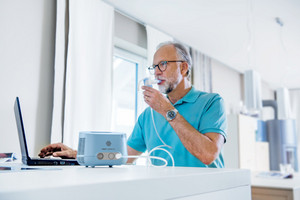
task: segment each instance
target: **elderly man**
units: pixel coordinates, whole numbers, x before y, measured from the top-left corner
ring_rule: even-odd
[[[190,55],[184,46],[175,42],[167,42],[159,45],[153,59],[153,65],[148,68],[160,82],[158,83],[159,91],[151,87],[145,86],[142,87],[145,101],[149,106],[139,117],[132,133],[128,140],[128,155],[139,155],[147,150],[150,151],[154,148],[165,144],[164,148],[168,150],[173,157],[175,162],[175,166],[206,167],[224,167],[222,155],[220,152],[226,139],[226,118],[223,100],[218,94],[208,93],[197,91],[191,84],[190,78],[191,72],[191,59]],[[75,157],[77,152],[60,143],[49,145],[42,149],[40,155],[42,157],[52,152],[55,148],[60,151],[55,152],[52,156]],[[156,156],[164,158],[168,161],[168,165],[173,165],[170,157],[165,151],[159,150],[152,153]],[[132,163],[136,159],[130,158],[127,163]],[[155,162],[159,165],[159,160]],[[166,94],[165,97],[162,93]]]

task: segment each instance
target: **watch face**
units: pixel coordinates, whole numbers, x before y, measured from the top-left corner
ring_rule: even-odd
[[[177,114],[173,111],[169,111],[168,113],[168,117],[171,119],[173,119],[176,115]]]
[[[167,119],[168,121],[172,121],[176,116],[177,113],[173,110],[171,110],[167,112]]]

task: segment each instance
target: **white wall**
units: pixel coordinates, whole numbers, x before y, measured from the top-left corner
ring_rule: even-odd
[[[219,62],[214,59],[213,58],[211,63],[212,67],[212,89],[214,93],[219,93],[222,97],[224,100],[227,114],[234,113],[239,113],[240,109],[240,102],[242,99],[242,82],[240,73]]]
[[[226,114],[236,114],[240,112],[241,106],[241,101],[244,101],[244,86],[243,75],[231,68],[212,58],[212,86],[213,92],[218,93],[224,98],[226,109]],[[266,83],[262,81],[262,100],[274,100],[274,90]],[[274,119],[274,112],[271,108],[267,107],[262,110],[262,120],[270,119]]]
[[[40,0],[2,0],[0,3],[0,92],[1,96],[0,111],[0,152],[14,152],[20,155],[19,144],[13,109],[14,100],[16,96],[20,97],[26,132],[31,154],[38,152],[41,146],[50,142],[50,128],[52,108],[52,95],[54,54],[55,24],[55,19],[56,1]]]

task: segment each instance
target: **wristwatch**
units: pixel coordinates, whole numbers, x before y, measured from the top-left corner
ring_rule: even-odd
[[[175,119],[176,116],[178,112],[178,110],[174,108],[174,109],[167,111],[166,116],[167,121],[173,121],[171,120]]]

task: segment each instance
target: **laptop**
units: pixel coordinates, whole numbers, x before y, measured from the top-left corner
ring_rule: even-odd
[[[22,157],[22,163],[28,165],[32,166],[37,165],[78,165],[78,163],[76,159],[65,159],[39,158],[30,158],[28,151],[24,127],[23,120],[21,112],[20,102],[18,97],[17,96],[15,101],[14,108],[14,109],[16,121],[18,132],[20,145]]]

